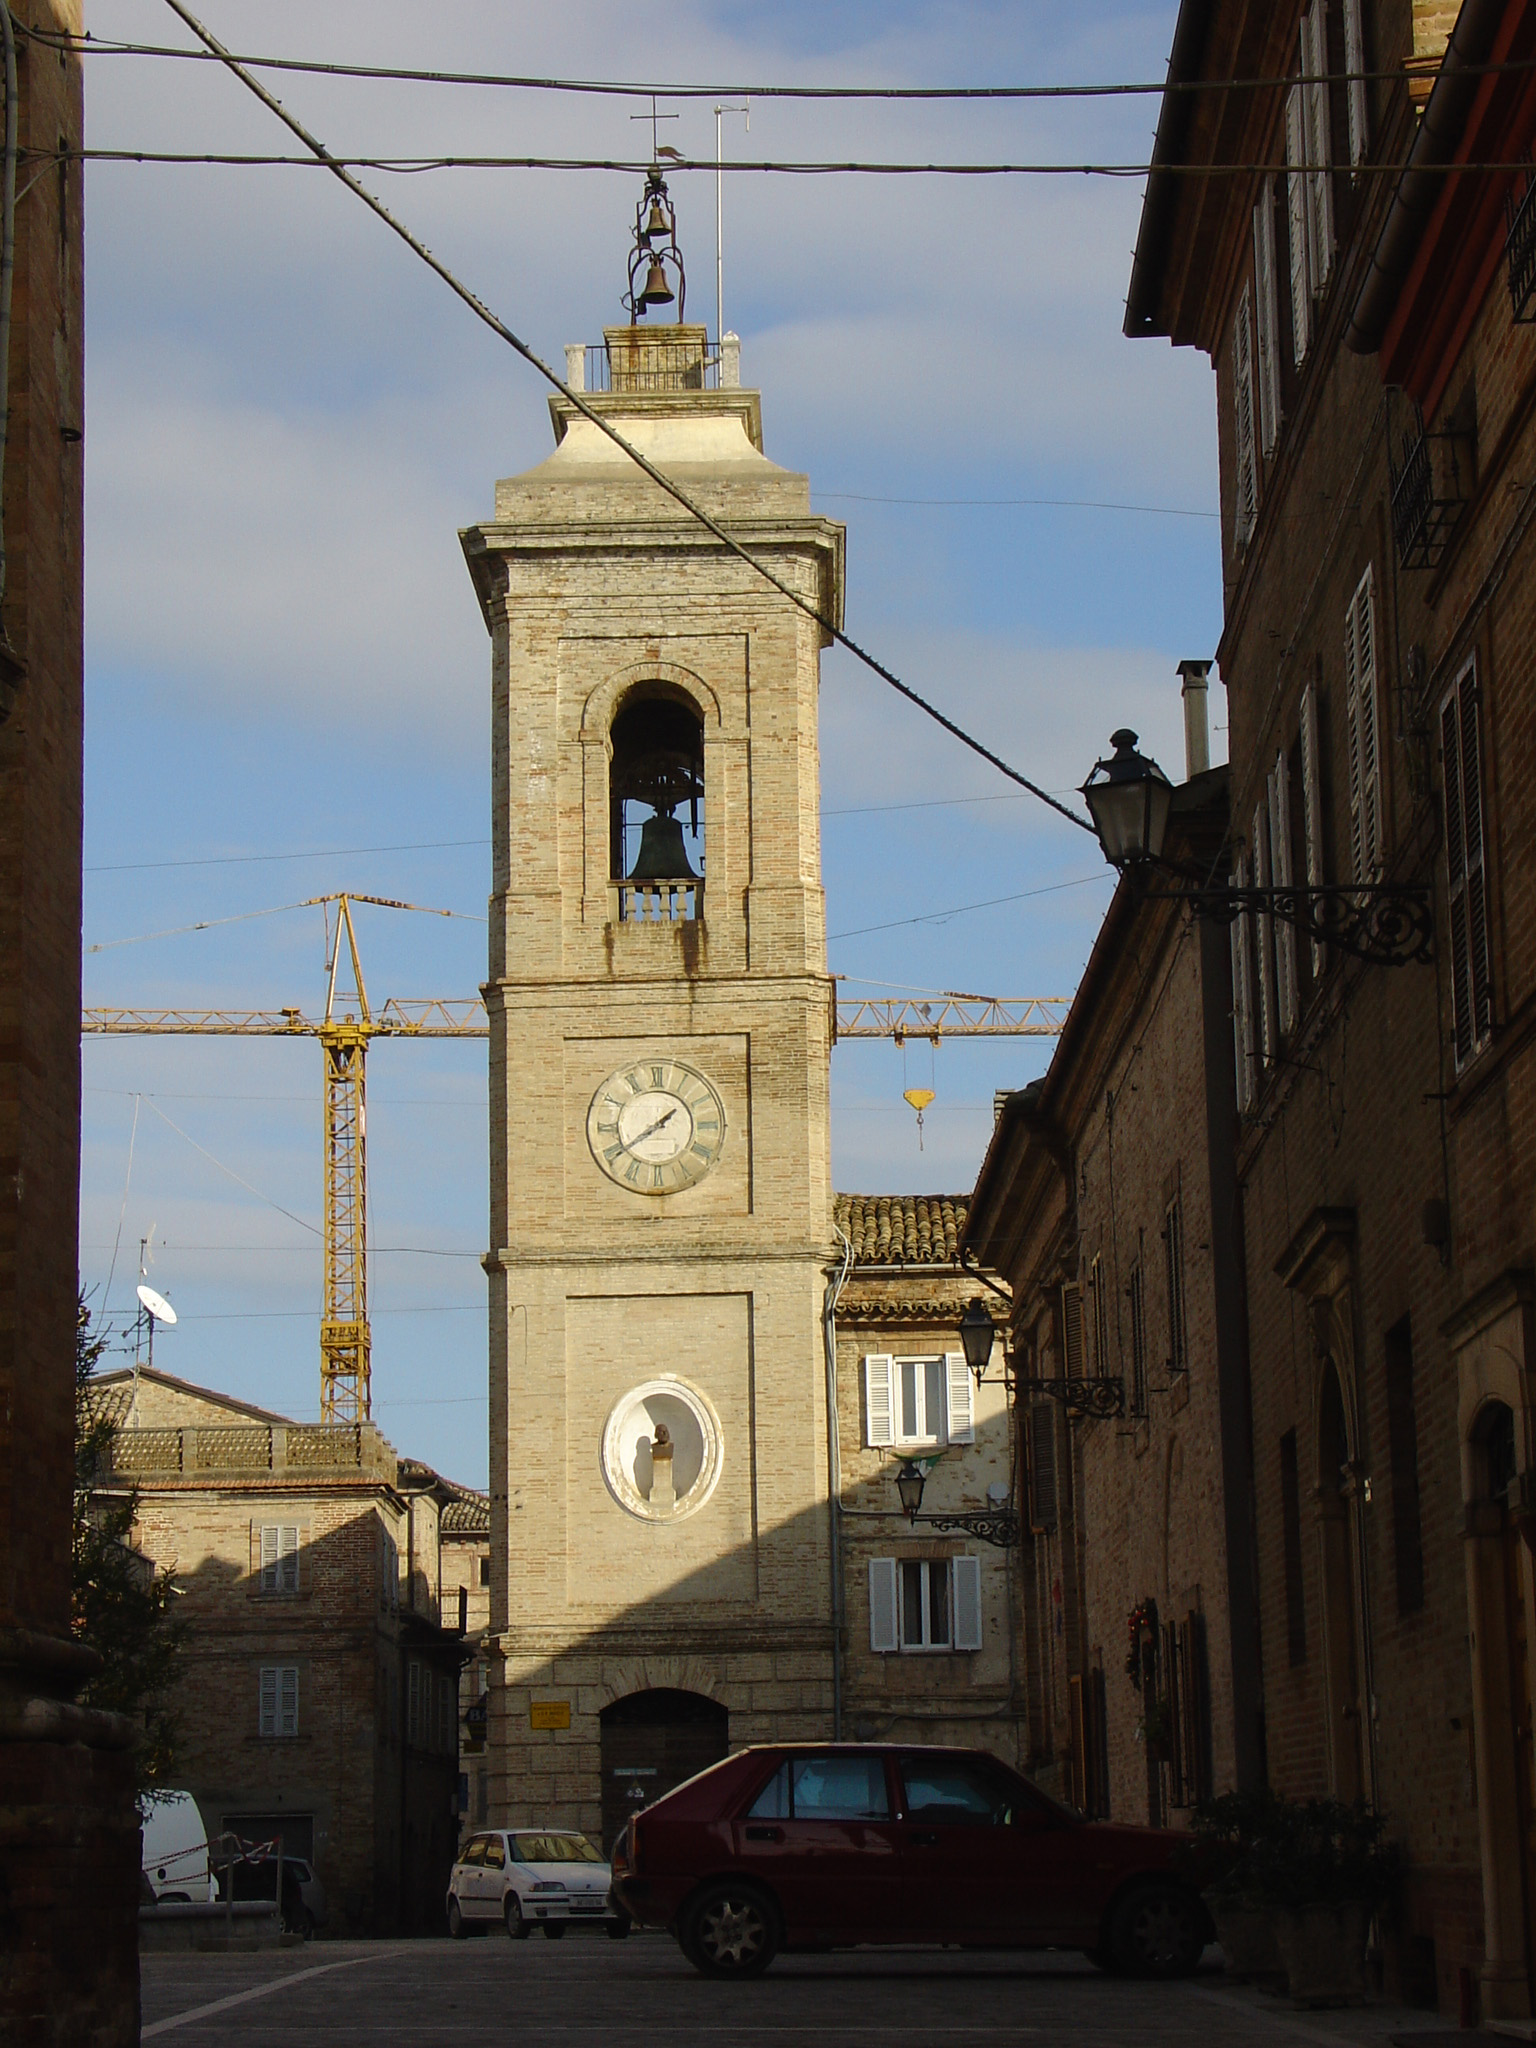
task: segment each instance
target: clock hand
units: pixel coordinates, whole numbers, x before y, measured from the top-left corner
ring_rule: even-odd
[[[676,1113],[681,1104],[675,1104],[664,1115],[644,1131],[628,1142],[621,1141],[622,1149],[626,1151],[632,1151],[634,1147],[659,1131]]]

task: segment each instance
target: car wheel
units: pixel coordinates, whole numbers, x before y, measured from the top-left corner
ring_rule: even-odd
[[[679,1939],[686,1957],[700,1973],[715,1977],[751,1977],[765,1972],[778,1950],[780,1937],[777,1913],[768,1897],[751,1884],[725,1880],[706,1886],[688,1905],[683,1915]]]
[[[461,1940],[467,1938],[468,1931],[457,1897],[449,1897],[446,1916],[448,1931],[451,1938]]]
[[[616,1916],[605,1920],[605,1930],[609,1939],[617,1941],[626,1939],[631,1931],[629,1919]]]
[[[1137,1887],[1119,1901],[1110,1914],[1106,1944],[1111,1966],[1120,1975],[1165,1979],[1190,1975],[1197,1967],[1208,1936],[1203,1908],[1194,1896],[1172,1883],[1152,1883]]]
[[[542,1925],[542,1931],[547,1939],[556,1940],[563,1938],[566,1932],[566,1926],[564,1922],[545,1921]]]
[[[522,1913],[520,1901],[515,1893],[508,1893],[504,1902],[504,1917],[508,1936],[515,1940],[525,1940],[529,1936],[530,1928]]]

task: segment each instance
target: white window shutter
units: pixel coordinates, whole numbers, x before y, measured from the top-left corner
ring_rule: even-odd
[[[1352,168],[1363,162],[1368,148],[1368,109],[1362,12],[1362,0],[1343,0],[1343,14],[1345,69],[1348,76],[1347,95],[1349,157]]]
[[[278,1731],[278,1685],[279,1673],[277,1667],[262,1667],[259,1676],[259,1733],[263,1736],[275,1736]]]
[[[1290,781],[1288,753],[1281,747],[1268,783],[1270,856],[1272,880],[1276,889],[1289,890],[1293,885],[1290,834]],[[1298,1019],[1295,925],[1278,917],[1274,922],[1278,1018],[1281,1035],[1288,1037],[1294,1033]]]
[[[1235,465],[1234,488],[1234,545],[1240,549],[1247,545],[1253,533],[1257,509],[1257,460],[1255,435],[1250,286],[1245,283],[1234,321],[1231,352],[1234,398]]]
[[[286,1524],[277,1530],[278,1548],[276,1579],[278,1591],[297,1592],[299,1582],[299,1527]]]
[[[1308,682],[1303,690],[1300,715],[1303,826],[1305,847],[1305,881],[1310,888],[1322,887],[1324,879],[1322,809],[1317,691],[1315,682]],[[1311,941],[1311,963],[1314,980],[1321,974],[1324,960],[1323,944],[1314,937]]]
[[[973,1555],[961,1555],[952,1559],[952,1612],[953,1646],[956,1651],[979,1650],[983,1647],[980,1575],[980,1559]]]
[[[1308,251],[1308,203],[1306,183],[1306,144],[1301,85],[1291,86],[1285,103],[1285,126],[1287,173],[1287,212],[1292,325],[1293,361],[1299,366],[1304,360],[1311,343],[1311,261]]]
[[[1331,160],[1331,133],[1325,0],[1316,0],[1301,23],[1301,58],[1303,70],[1312,82],[1305,87],[1305,144],[1309,166],[1307,182],[1310,271],[1310,287],[1315,296],[1324,290],[1331,272],[1334,239]]]
[[[279,1731],[282,1736],[292,1737],[298,1734],[298,1671],[296,1667],[282,1667],[281,1675]]]
[[[972,1378],[965,1356],[962,1352],[945,1354],[947,1391],[947,1439],[950,1444],[969,1444],[974,1442],[973,1397]]]
[[[1267,1066],[1273,1062],[1276,1052],[1272,976],[1271,915],[1260,909],[1254,916],[1255,949],[1257,958],[1256,994],[1258,1009],[1257,1043],[1263,1062]],[[1267,889],[1271,883],[1266,807],[1262,803],[1254,809],[1251,828],[1255,890]]]
[[[1250,957],[1251,918],[1244,911],[1234,919],[1230,928],[1231,942],[1236,1097],[1240,1113],[1246,1114],[1251,1110],[1254,1093],[1254,1051]],[[1232,874],[1232,886],[1241,891],[1248,886],[1246,859],[1240,856]]]
[[[873,1652],[884,1654],[896,1652],[899,1648],[898,1607],[898,1577],[896,1560],[888,1558],[874,1558],[869,1561],[870,1647]]]
[[[1265,179],[1253,219],[1255,272],[1260,444],[1266,462],[1273,456],[1278,440],[1280,421],[1279,340],[1273,180]]]
[[[261,1563],[260,1568],[260,1583],[262,1592],[274,1592],[278,1590],[279,1554],[279,1528],[273,1525],[263,1525],[260,1529]]]
[[[893,1357],[888,1354],[869,1354],[865,1359],[866,1446],[874,1447],[889,1446],[895,1442],[893,1403]]]

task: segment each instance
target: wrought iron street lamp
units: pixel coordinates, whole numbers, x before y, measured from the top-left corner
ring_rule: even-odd
[[[919,1512],[927,1479],[922,1467],[909,1457],[903,1463],[895,1477],[902,1508],[914,1529],[919,1523],[938,1532],[957,1531],[997,1547],[1008,1548],[1018,1541],[1020,1532],[1019,1518],[1016,1509],[1006,1505],[986,1510],[962,1512],[950,1515]]]
[[[1134,876],[1143,897],[1179,900],[1197,916],[1228,924],[1249,912],[1274,917],[1299,929],[1309,937],[1374,964],[1397,965],[1432,959],[1433,913],[1429,889],[1400,883],[1251,887],[1213,885],[1197,871],[1164,857],[1163,846],[1172,803],[1173,789],[1158,765],[1137,751],[1137,733],[1123,728],[1111,735],[1114,754],[1097,762],[1082,790],[1107,860],[1121,872]],[[1158,891],[1145,885],[1152,869],[1180,879],[1182,886]]]
[[[983,1300],[978,1296],[971,1299],[959,1323],[959,1333],[967,1363],[979,1387],[982,1382],[991,1359],[996,1333],[994,1321]]]

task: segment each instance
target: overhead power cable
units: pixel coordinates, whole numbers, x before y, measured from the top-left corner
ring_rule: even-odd
[[[943,162],[732,160],[669,158],[669,170],[821,176],[1097,177],[1115,180],[1139,180],[1153,172],[1202,182],[1225,177],[1323,173],[1338,168],[1330,163],[1263,161],[1153,164],[1150,160],[1124,161]],[[66,160],[182,166],[325,168],[340,173],[353,168],[405,175],[452,169],[504,169],[597,172],[646,175],[650,159],[622,158],[442,155],[429,157],[329,156],[318,159],[279,153],[84,148],[77,150],[26,153],[29,161],[54,162]],[[1454,162],[1438,167],[1445,175],[1529,172],[1528,160]],[[1353,165],[1351,175],[1357,178],[1399,177],[1402,164],[1390,161]]]
[[[233,56],[221,48],[197,50],[101,38],[87,32],[78,38],[16,23],[17,29],[40,43],[78,55],[129,55],[182,61],[235,63],[244,68],[372,80],[523,90],[560,94],[701,100],[735,96],[796,101],[944,102],[1073,100],[1275,90],[1299,83],[1407,83],[1412,76],[1433,77],[1438,67],[1432,62],[1381,70],[1358,69],[1268,77],[973,86],[808,85],[592,80],[491,72],[471,72],[252,55]],[[1465,76],[1530,71],[1536,60],[1510,60],[1461,67]]]
[[[612,426],[582,393],[574,392],[545,362],[340,163],[217,40],[179,0],[165,0],[168,6],[256,97],[260,99],[347,188],[373,211],[470,309],[723,546],[777,590],[820,629],[961,742],[1082,831],[1093,833],[1093,826],[960,727],[856,643],[766,563],[735,539],[724,527]]]

